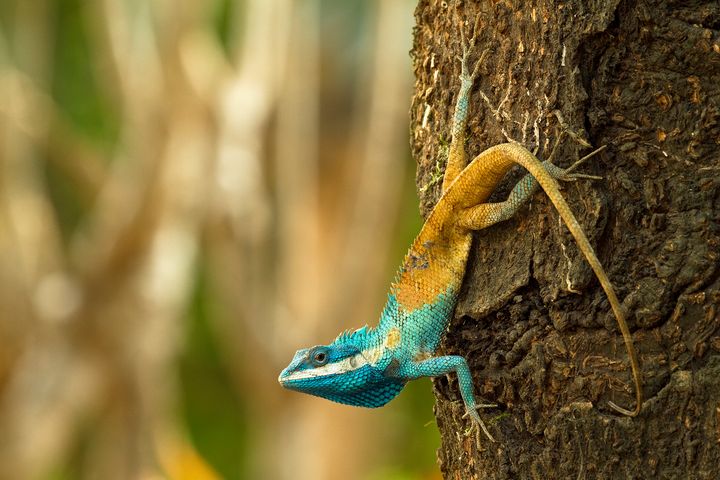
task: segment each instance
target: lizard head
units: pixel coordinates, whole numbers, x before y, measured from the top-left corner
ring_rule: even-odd
[[[371,349],[362,347],[368,342],[361,341],[367,338],[367,332],[364,328],[351,333],[343,333],[331,344],[298,350],[290,364],[280,374],[278,380],[283,387],[293,390],[325,398],[340,403],[357,406],[370,407],[380,407],[396,396],[404,386],[404,382],[388,375],[376,366],[378,354],[377,347]]]

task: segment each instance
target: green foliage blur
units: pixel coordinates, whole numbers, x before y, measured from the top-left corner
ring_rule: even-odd
[[[179,363],[180,395],[180,421],[198,451],[225,479],[246,479],[247,466],[253,456],[253,440],[258,433],[250,427],[248,401],[253,392],[250,388],[237,391],[209,320],[215,313],[215,291],[201,254],[192,296],[187,313],[186,342]],[[102,151],[111,152],[120,136],[120,113],[114,110],[102,85],[98,85],[95,69],[104,68],[104,63],[97,58],[88,37],[86,20],[80,11],[84,0],[55,0],[48,5],[53,11],[53,24],[49,29],[53,36],[48,90],[60,111],[78,133]],[[385,456],[385,464],[379,465],[367,480],[399,480],[423,478],[438,478],[435,451],[439,446],[439,437],[432,413],[433,400],[430,381],[412,382],[399,398],[387,407],[398,418],[402,429],[395,439],[395,448]],[[90,205],[69,179],[50,162],[45,162],[45,173],[52,201],[65,239],[81,225]],[[389,283],[410,242],[421,226],[413,177],[415,163],[408,157],[403,193],[401,221],[395,231],[393,262],[387,266],[387,278]],[[208,1],[208,25],[226,47],[229,34],[230,16],[243,7],[242,3],[228,0]],[[366,1],[354,0],[341,1],[321,1],[325,20],[329,22],[348,22],[348,18],[362,18],[368,7]],[[10,15],[22,0],[0,2],[0,24],[5,32],[11,30]],[[58,480],[76,478],[71,458],[50,477]],[[368,23],[360,21],[344,33],[356,37],[345,41],[356,42],[368,33],[361,28]],[[342,48],[349,46],[342,42],[335,52],[341,65],[346,66]],[[32,63],[17,57],[15,63],[32,70]],[[333,45],[332,39],[324,39],[324,45]],[[82,445],[74,456],[82,456]]]

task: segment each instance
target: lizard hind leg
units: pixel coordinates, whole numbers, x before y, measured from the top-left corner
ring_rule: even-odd
[[[514,187],[505,201],[496,203],[482,203],[468,208],[458,216],[458,225],[469,230],[480,230],[509,219],[516,214],[538,189],[539,185],[534,177],[530,174],[526,174]],[[596,154],[603,150],[606,146],[602,146],[577,161],[568,168],[562,168],[553,164],[549,158],[541,164],[551,177],[559,181],[572,182],[581,179],[599,180],[603,177],[573,172],[577,167]]]
[[[477,15],[472,35],[468,42],[465,37],[464,29],[460,27],[460,32],[463,54],[459,59],[461,64],[460,85],[451,128],[451,142],[448,154],[448,158],[443,180],[442,189],[444,193],[465,167],[467,163],[467,155],[465,151],[466,131],[469,108],[470,91],[478,74],[480,65],[482,64],[487,51],[486,49],[476,61],[474,66],[470,67],[470,58],[475,49],[478,32],[480,28],[480,15]],[[461,21],[456,10],[456,17],[459,24]]]

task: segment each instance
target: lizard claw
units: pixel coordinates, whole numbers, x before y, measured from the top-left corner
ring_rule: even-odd
[[[475,63],[471,72],[469,68],[469,58],[475,50],[478,32],[480,28],[480,14],[477,14],[471,37],[469,43],[465,37],[464,29],[460,27],[460,34],[463,53],[457,58],[461,63],[461,71],[460,78],[462,82],[472,84],[478,73],[480,65],[481,65],[487,52],[487,49],[481,54],[479,59]],[[456,15],[459,21],[459,16],[456,9]]]
[[[566,169],[565,171],[557,176],[557,179],[567,182],[572,182],[576,181],[580,179],[601,180],[603,179],[603,177],[594,175],[574,173],[568,173]]]
[[[575,169],[587,160],[606,148],[605,144],[587,155],[581,158],[569,167],[564,169],[553,164],[551,160],[547,160],[543,163],[548,171],[555,179],[567,182],[573,182],[581,179],[600,180],[604,178],[600,176],[578,173],[572,173]]]
[[[568,174],[570,173],[587,160],[605,149],[608,145],[602,145],[587,155],[583,157],[578,160],[572,165],[564,170],[565,173]],[[591,178],[600,179],[603,177],[589,176],[584,176],[575,178]],[[578,174],[573,174],[576,175]]]
[[[471,409],[467,409],[466,413],[463,417],[469,416],[472,420],[475,425],[479,426],[487,437],[491,442],[495,442],[494,437],[490,433],[486,426],[482,420],[476,409],[479,408],[492,408],[498,406],[495,404],[480,404]]]

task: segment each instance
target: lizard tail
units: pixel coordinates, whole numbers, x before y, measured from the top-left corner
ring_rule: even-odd
[[[623,311],[610,281],[585,234],[561,193],[557,182],[538,159],[530,152],[520,145],[507,143],[495,146],[483,152],[471,163],[482,162],[485,174],[491,171],[490,176],[500,178],[516,163],[527,169],[537,181],[553,203],[577,243],[579,248],[592,268],[607,296],[621,332],[630,361],[636,396],[636,405],[632,411],[619,406],[612,402],[608,402],[610,407],[620,413],[631,417],[639,414],[642,404],[642,382],[636,354],[631,334],[627,325]],[[471,175],[472,164],[463,172]]]

